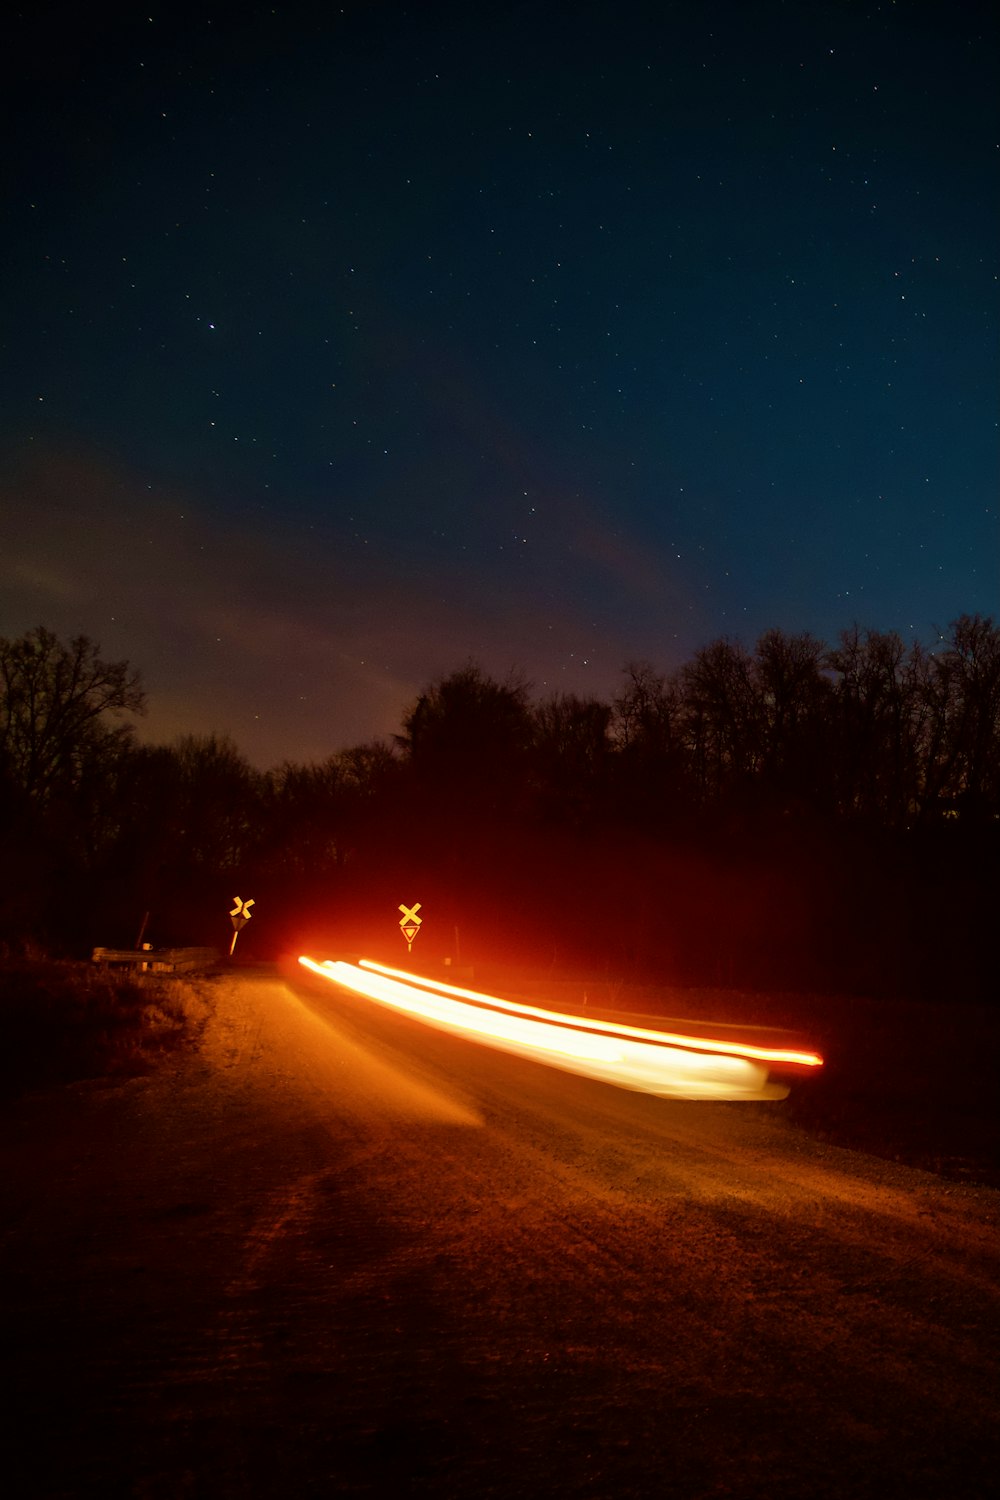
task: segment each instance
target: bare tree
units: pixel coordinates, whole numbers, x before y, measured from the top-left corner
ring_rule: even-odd
[[[945,807],[977,820],[1000,814],[1000,630],[989,617],[963,615],[952,623],[945,648],[928,656],[924,678],[924,697],[929,709],[926,725],[925,786],[928,812],[940,811]]]
[[[681,680],[687,736],[694,773],[704,798],[710,802],[743,793],[760,765],[763,727],[761,706],[752,658],[740,643],[723,637],[696,652],[694,659],[682,668]]]
[[[99,646],[83,635],[65,645],[51,632],[40,626],[17,640],[0,639],[0,773],[35,805],[43,805],[59,790],[76,785],[91,763],[126,743],[132,734],[131,725],[110,723],[125,714],[142,714],[146,703],[139,676],[126,661],[108,662],[101,659]]]
[[[388,815],[392,809],[394,782],[398,779],[401,761],[388,742],[378,740],[357,745],[315,764],[302,765],[286,762],[265,775],[263,803],[265,827],[262,842],[269,868],[296,877],[314,879],[341,870],[377,832],[380,814]]]
[[[752,674],[758,697],[758,720],[761,730],[762,771],[770,798],[786,808],[822,802],[830,772],[828,756],[820,751],[825,739],[832,686],[823,671],[825,644],[808,634],[790,635],[774,628],[759,638],[755,649]]]
[[[174,842],[183,866],[221,872],[238,868],[250,858],[259,836],[258,821],[264,783],[263,775],[255,771],[228,735],[182,736],[171,749],[175,763]]]
[[[622,692],[613,700],[615,737],[622,750],[643,749],[647,755],[666,756],[676,749],[680,741],[680,699],[676,683],[657,672],[649,662],[641,660],[628,662],[623,670],[627,680]]]
[[[424,795],[435,801],[479,816],[509,808],[521,796],[532,735],[527,684],[514,673],[504,682],[497,682],[472,663],[429,686],[404,718],[404,734],[396,738]]]
[[[579,828],[591,827],[606,809],[612,743],[609,732],[612,709],[595,698],[584,699],[574,695],[555,694],[535,706],[532,715],[534,730],[534,762],[540,807],[545,815]]]
[[[627,662],[624,669],[625,685],[614,701],[612,730],[616,746],[617,804],[621,815],[633,826],[663,832],[688,819],[694,802],[687,714],[682,692],[677,676],[665,677],[645,660]]]
[[[826,655],[826,663],[835,675],[835,755],[839,812],[889,826],[902,826],[914,816],[920,792],[921,697],[918,686],[923,672],[923,655],[916,646],[909,653],[897,632],[860,631],[856,626],[840,634],[840,644]]]

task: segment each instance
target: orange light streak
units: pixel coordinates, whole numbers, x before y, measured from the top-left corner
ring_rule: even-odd
[[[816,1066],[822,1061],[813,1054],[724,1043],[712,1038],[694,1037],[590,1020],[512,1002],[405,973],[363,959],[359,965],[300,956],[299,962],[322,978],[438,1027],[504,1050],[625,1087],[661,1095],[706,1099],[771,1099],[785,1097],[788,1088],[768,1082],[766,1061],[798,1062]]]
[[[769,1063],[810,1067],[822,1066],[823,1060],[818,1054],[790,1049],[765,1047],[745,1042],[729,1041],[631,1026],[625,1023],[603,1022],[508,1001],[496,997],[427,979],[362,958],[359,967],[388,975],[405,983],[533,1018],[540,1018],[603,1034],[640,1039],[655,1043],[732,1056],[741,1056]]]

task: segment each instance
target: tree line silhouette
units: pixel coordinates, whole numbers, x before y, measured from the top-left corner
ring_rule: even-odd
[[[399,735],[333,752],[324,761],[256,770],[226,736],[188,736],[167,747],[139,743],[132,720],[145,709],[140,676],[127,662],[107,662],[87,636],[64,642],[42,627],[0,645],[0,945],[82,955],[95,943],[131,945],[144,923],[154,943],[224,943],[232,894],[256,898],[251,950],[266,958],[307,943],[401,955],[397,905],[420,900],[426,919],[417,950],[424,962],[521,962],[688,984],[806,989],[912,997],[993,998],[1000,819],[1000,631],[989,617],[962,615],[931,646],[852,626],[832,648],[809,635],[770,630],[749,650],[736,640],[718,638],[669,675],[640,660],[628,664],[612,701],[561,694],[538,698],[517,674],[498,681],[471,661],[430,685],[402,715]]]

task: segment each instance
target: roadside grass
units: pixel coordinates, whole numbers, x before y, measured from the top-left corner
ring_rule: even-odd
[[[0,1099],[9,1099],[32,1090],[87,1079],[106,1077],[123,1078],[147,1072],[166,1055],[196,1045],[213,1010],[210,980],[192,976],[128,975],[87,964],[41,960],[21,960],[0,965],[0,1022],[4,1043],[0,1058]]]
[[[787,1105],[790,1118],[815,1137],[934,1172],[952,1180],[1000,1187],[1000,1113],[996,1105],[996,1065],[1000,1050],[1000,1008],[951,1001],[935,1005],[886,1002],[842,1002],[838,1010],[817,1007],[816,1039],[826,1059],[822,1072],[793,1089]]]

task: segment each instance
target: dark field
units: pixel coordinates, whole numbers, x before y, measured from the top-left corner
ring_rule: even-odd
[[[936,1003],[908,1003],[833,996],[621,985],[580,981],[530,985],[531,994],[563,1009],[613,1013],[636,1023],[686,1019],[774,1029],[778,1034],[811,1046],[825,1058],[822,1071],[792,1083],[789,1099],[780,1107],[802,1128],[819,1139],[934,1172],[951,1179],[1000,1186],[1000,1113],[996,1106],[996,1078],[1000,1047],[1000,1007],[964,1004],[958,999]],[[482,975],[483,988],[502,984],[502,974]]]

